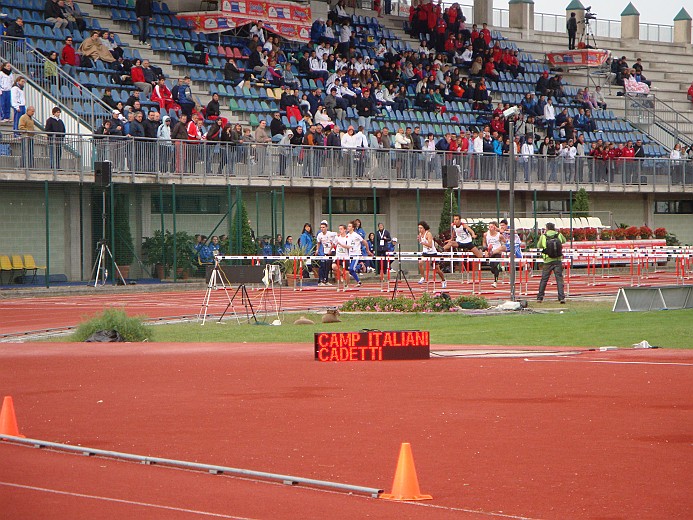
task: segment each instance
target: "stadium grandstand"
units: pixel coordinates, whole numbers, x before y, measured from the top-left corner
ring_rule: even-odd
[[[312,2],[199,2],[0,0],[3,18],[0,118],[0,210],[3,216],[0,255],[30,255],[71,281],[88,280],[99,240],[119,234],[115,213],[128,223],[123,247],[132,250],[133,277],[148,277],[143,240],[164,231],[232,235],[232,218],[244,199],[255,237],[299,236],[304,224],[328,220],[333,226],[358,216],[372,232],[381,221],[406,250],[416,251],[416,221],[438,224],[445,181],[452,178],[461,212],[468,218],[507,216],[511,177],[518,218],[540,214],[565,218],[576,190],[584,188],[590,195],[590,212],[605,226],[631,225],[667,228],[685,243],[693,243],[693,110],[686,93],[692,78],[691,18],[685,10],[672,14],[673,26],[653,30],[627,5],[620,22],[591,21],[576,50],[567,52],[566,18],[574,11],[582,21],[589,12],[576,0],[566,6],[566,17],[534,13],[532,0],[494,6],[492,0],[476,0],[476,5],[440,4]]]

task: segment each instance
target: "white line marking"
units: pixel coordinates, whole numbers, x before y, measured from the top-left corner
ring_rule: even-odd
[[[56,494],[61,495],[105,501],[161,509],[188,513],[205,516],[237,520],[254,520],[246,517],[232,516],[222,514],[169,506],[136,501],[126,500],[108,497],[56,490],[45,488],[18,484],[6,482],[0,482],[0,485],[11,487]]]
[[[518,520],[538,520],[540,519],[528,517],[506,514],[499,512],[490,512],[479,510],[452,507],[436,505],[422,502],[400,502],[409,505],[447,510],[464,512],[488,516],[506,518]]]
[[[578,363],[592,363],[615,364],[626,364],[649,365],[662,365],[685,366],[693,366],[693,363],[660,362],[651,362],[629,361],[620,361],[598,360],[559,359],[533,359],[525,358],[524,361],[529,362],[555,362]]]

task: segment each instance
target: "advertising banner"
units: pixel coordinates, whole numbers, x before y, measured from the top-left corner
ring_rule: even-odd
[[[224,31],[260,21],[264,23],[265,29],[290,41],[308,42],[310,38],[310,30],[312,22],[310,7],[282,1],[273,1],[251,0],[246,1],[224,0],[221,5],[221,10],[214,12],[192,12],[179,14],[178,18],[189,22],[194,30],[207,33]]]
[[[548,62],[551,66],[570,67],[598,67],[603,65],[610,55],[610,51],[598,49],[578,49],[576,50],[549,52],[546,54]]]

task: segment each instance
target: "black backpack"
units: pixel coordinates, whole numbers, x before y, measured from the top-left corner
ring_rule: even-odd
[[[551,236],[545,235],[546,243],[545,247],[543,250],[543,254],[550,258],[560,258],[562,255],[562,243],[560,239],[560,235],[561,234],[557,233]]]

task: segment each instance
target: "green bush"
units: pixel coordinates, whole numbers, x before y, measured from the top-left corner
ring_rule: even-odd
[[[95,332],[102,330],[116,330],[127,342],[135,342],[148,341],[152,339],[152,329],[143,324],[143,317],[130,317],[121,309],[106,309],[103,313],[81,324],[72,336],[71,340],[79,342],[84,341]]]
[[[446,312],[455,311],[461,308],[487,308],[488,304],[485,298],[481,297],[464,295],[457,298],[444,297],[440,295],[434,296],[424,292],[417,301],[406,297],[399,297],[392,299],[382,296],[355,298],[344,303],[340,310],[347,312],[359,311],[364,312],[416,312],[420,313],[431,312]]]

